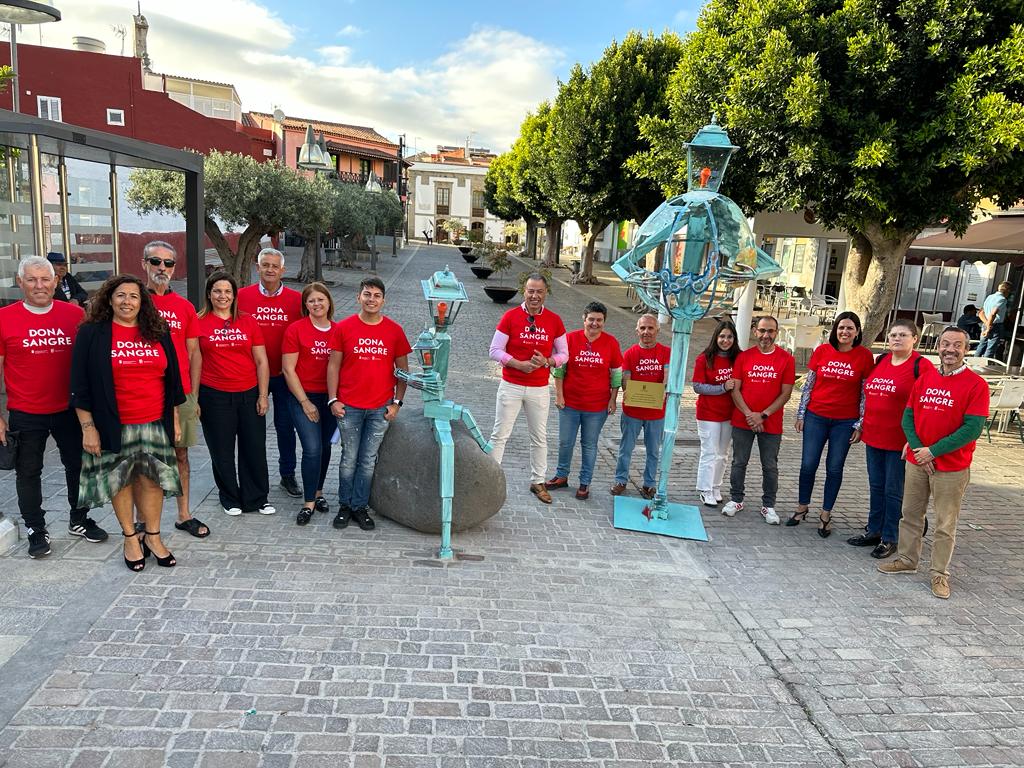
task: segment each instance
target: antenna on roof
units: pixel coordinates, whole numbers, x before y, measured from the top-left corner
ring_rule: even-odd
[[[126,34],[127,33],[125,25],[112,25],[112,29],[115,36],[121,38],[121,50],[120,55],[123,56],[124,54],[124,49]]]

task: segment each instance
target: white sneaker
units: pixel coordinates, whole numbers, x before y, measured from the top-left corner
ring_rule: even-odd
[[[242,514],[242,510],[237,507],[231,507],[229,508],[224,508],[223,510],[227,515],[232,516],[238,516]]]
[[[722,509],[722,514],[728,517],[733,517],[739,511],[743,511],[744,506],[743,502],[738,502],[730,500]]]
[[[717,507],[718,503],[712,491],[700,491],[700,496],[702,503],[706,506],[713,507]]]
[[[780,525],[780,518],[772,507],[762,507],[760,512],[766,523],[770,525]]]
[[[723,496],[720,488],[714,488],[713,492],[715,498],[717,502],[721,502],[723,500]]]
[[[266,515],[271,515],[276,513],[276,508],[268,503],[264,505],[258,509],[259,514]]]

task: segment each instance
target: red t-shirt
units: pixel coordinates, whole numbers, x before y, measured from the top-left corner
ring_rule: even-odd
[[[565,334],[565,327],[560,317],[546,308],[533,318],[535,331],[530,331],[529,317],[524,307],[520,306],[506,312],[499,321],[496,329],[509,337],[505,351],[515,359],[522,361],[530,360],[536,350],[546,357],[551,357],[556,339]],[[549,368],[541,367],[528,374],[506,366],[502,370],[503,379],[509,383],[526,386],[547,386],[549,379]]]
[[[929,447],[958,429],[964,422],[965,416],[979,416],[987,418],[989,410],[989,389],[984,379],[967,367],[958,373],[944,377],[935,369],[923,371],[913,386],[907,405],[913,412],[915,431],[925,447]],[[958,449],[935,458],[934,463],[937,470],[945,472],[960,471],[970,466],[975,447],[975,440]],[[915,463],[912,452],[908,452],[908,461]]]
[[[70,373],[73,342],[84,313],[79,306],[55,300],[46,314],[34,314],[19,301],[0,309],[0,356],[4,357],[3,373],[8,395],[8,408],[32,414],[50,414],[68,410],[70,397]]]
[[[915,382],[914,371],[916,361],[920,377],[926,370],[934,370],[932,363],[914,351],[905,362],[897,367],[892,364],[891,354],[886,353],[864,381],[865,411],[862,426],[862,439],[865,444],[880,450],[901,450],[906,442],[901,423],[910,392]]]
[[[657,342],[653,348],[644,349],[638,344],[632,345],[623,355],[623,373],[629,373],[630,378],[640,381],[664,383],[671,351],[669,347]],[[633,418],[644,420],[656,420],[664,418],[665,412],[664,403],[661,409],[637,408],[623,404],[622,410],[627,415]]]
[[[336,396],[344,405],[362,409],[376,409],[387,405],[393,398],[397,379],[394,374],[395,360],[409,354],[411,347],[401,326],[390,318],[382,317],[379,323],[371,325],[361,320],[358,314],[353,314],[336,324],[331,341],[331,350],[342,353],[342,359]]]
[[[199,340],[202,359],[201,384],[225,392],[243,392],[258,386],[253,346],[265,346],[261,328],[249,315],[241,314],[234,321],[223,319],[210,312],[199,319]]]
[[[758,347],[754,346],[740,353],[733,365],[733,377],[740,381],[741,395],[748,408],[755,412],[763,412],[781,393],[782,385],[795,383],[795,362],[792,355],[777,345],[771,353],[762,353]],[[770,415],[764,424],[764,431],[771,434],[781,434],[783,430],[783,408]],[[749,429],[742,411],[736,408],[730,420],[735,427]]]
[[[692,379],[693,383],[724,384],[733,377],[733,362],[726,356],[715,354],[713,358],[713,365],[709,367],[705,355],[701,352],[695,362]],[[700,421],[721,422],[730,421],[735,408],[730,391],[719,395],[699,395],[696,404],[696,419]]]
[[[259,283],[241,288],[238,293],[237,304],[239,312],[244,312],[252,316],[262,330],[271,376],[281,375],[281,362],[282,344],[285,331],[289,325],[301,318],[302,305],[300,292],[283,286],[277,296],[269,297],[262,294]]]
[[[869,349],[863,346],[856,346],[843,353],[827,342],[814,349],[807,368],[816,372],[816,376],[807,408],[816,415],[828,419],[858,419],[860,414],[859,409],[862,384],[874,365],[874,359]]]
[[[610,397],[610,370],[622,368],[622,357],[618,341],[612,336],[603,332],[592,342],[588,342],[584,330],[578,329],[567,334],[569,354],[563,382],[563,392],[566,406],[580,411],[595,412],[607,410]]]
[[[327,389],[326,382],[327,366],[330,354],[332,336],[339,323],[331,322],[328,330],[321,330],[314,326],[310,318],[306,317],[290,325],[285,332],[282,344],[282,354],[297,354],[295,371],[304,391],[308,393],[325,393]]]
[[[121,424],[147,424],[163,418],[165,394],[165,373],[168,363],[163,347],[159,342],[150,342],[142,339],[138,327],[126,327],[114,322],[112,326],[111,357],[115,396]]]
[[[183,391],[186,395],[191,393],[190,362],[186,343],[186,339],[197,339],[199,335],[198,317],[195,308],[187,299],[169,290],[162,296],[151,292],[151,298],[158,311],[168,325],[175,351],[182,382]]]

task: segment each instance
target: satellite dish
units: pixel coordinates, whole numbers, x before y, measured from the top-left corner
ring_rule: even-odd
[[[279,123],[283,123],[286,118],[284,111],[279,108],[275,108],[273,114],[273,118],[275,122]]]

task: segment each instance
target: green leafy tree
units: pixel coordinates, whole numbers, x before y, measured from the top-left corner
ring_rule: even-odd
[[[292,170],[277,163],[262,163],[247,155],[214,151],[204,159],[204,230],[220,256],[224,268],[244,286],[249,282],[252,265],[259,250],[261,237],[275,234],[304,221],[301,208],[308,200],[305,194],[312,183]],[[127,204],[138,213],[156,212],[184,215],[184,179],[179,173],[149,169],[138,169],[132,172],[126,195]],[[237,248],[232,249],[221,228],[241,228]]]
[[[594,249],[597,237],[612,222],[626,217],[642,221],[663,201],[658,185],[627,167],[627,160],[648,146],[640,134],[640,121],[648,117],[668,117],[667,82],[682,57],[682,40],[671,31],[658,36],[631,32],[621,43],[613,42],[605,51],[601,59],[585,71],[579,64],[574,67],[567,82],[561,86],[556,102],[557,119],[552,126],[552,159],[564,207],[579,224],[586,237],[579,277],[580,282],[596,282],[592,275]]]
[[[316,265],[321,238],[331,226],[335,208],[337,204],[335,186],[319,173],[310,179],[297,174],[292,179],[293,189],[288,198],[288,203],[291,209],[287,215],[291,229],[304,237],[305,244],[297,277],[300,282],[307,283],[313,281],[316,276]]]
[[[521,126],[519,137],[514,143],[511,151],[514,157],[513,194],[533,216],[538,222],[544,222],[546,238],[546,250],[542,264],[546,266],[557,264],[559,236],[562,225],[568,217],[566,212],[567,198],[561,177],[555,172],[552,156],[555,149],[551,138],[552,126],[556,119],[555,112],[549,102],[542,102],[535,113],[528,114]]]
[[[510,151],[500,155],[491,162],[484,180],[484,203],[487,210],[506,222],[515,222],[521,219],[526,223],[526,235],[525,252],[529,258],[535,258],[538,220],[515,194],[515,175],[518,171],[519,156]]]
[[[1024,7],[1020,0],[771,0],[709,0],[694,32],[685,39],[682,59],[669,84],[670,117],[642,120],[642,131],[652,148],[631,158],[630,167],[661,184],[665,192],[679,192],[685,187],[685,156],[682,144],[715,112],[741,150],[734,158],[723,190],[748,211],[806,209],[826,226],[846,230],[853,242],[844,277],[847,304],[864,318],[865,338],[875,339],[894,300],[900,263],[910,244],[926,226],[944,226],[962,235],[982,197],[1006,208],[1024,197]]]

